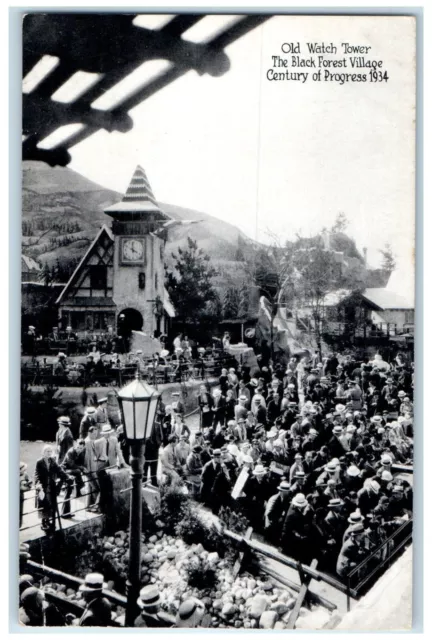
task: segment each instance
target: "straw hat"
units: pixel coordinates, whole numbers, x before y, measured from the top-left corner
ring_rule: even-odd
[[[64,425],[70,425],[71,423],[71,421],[69,417],[65,416],[62,416],[57,419],[57,421],[58,423]]]
[[[350,514],[347,520],[350,524],[357,524],[363,522],[364,518],[365,517],[361,514],[360,510],[357,509],[357,510]]]
[[[290,485],[287,481],[283,481],[279,484],[278,489],[278,491],[289,491],[290,489]]]
[[[110,433],[114,432],[110,424],[106,423],[101,426],[100,433],[102,435]]]
[[[345,406],[341,404],[337,404],[335,408],[335,411],[338,413],[343,413],[345,410]]]
[[[358,477],[361,473],[360,469],[355,465],[350,465],[347,470],[347,475],[351,477]]]
[[[262,476],[266,474],[267,472],[266,468],[263,465],[259,464],[257,464],[252,473],[256,476]]]
[[[299,493],[292,499],[291,504],[294,506],[301,507],[301,508],[306,506],[307,504],[308,506],[308,501],[303,493]]]
[[[144,609],[158,605],[161,601],[159,590],[156,585],[151,584],[144,587],[140,590],[139,597],[137,601],[138,606],[142,609]]]
[[[79,588],[79,592],[94,592],[101,591],[107,588],[107,584],[104,581],[104,576],[99,573],[90,573],[85,576],[84,582]]]

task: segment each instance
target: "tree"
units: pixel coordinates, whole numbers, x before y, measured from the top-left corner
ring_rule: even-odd
[[[339,212],[336,218],[335,222],[331,228],[331,232],[334,233],[341,233],[345,232],[348,226],[348,221],[346,216],[344,212]]]
[[[188,237],[186,250],[179,248],[177,254],[171,254],[175,262],[173,272],[166,272],[166,287],[179,319],[188,324],[196,324],[207,321],[214,320],[213,314],[218,305],[216,301],[218,297],[211,280],[218,273],[210,264],[210,257],[199,248],[197,242]]]
[[[394,271],[397,263],[390,244],[386,243],[384,246],[384,249],[381,249],[380,252],[382,256],[381,268],[386,271],[390,273]]]
[[[223,317],[226,319],[233,319],[238,317],[239,313],[239,295],[237,290],[233,287],[228,287],[225,291],[223,302]]]

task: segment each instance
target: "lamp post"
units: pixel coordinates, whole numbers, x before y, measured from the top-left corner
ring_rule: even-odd
[[[140,374],[138,370],[135,379],[118,392],[118,396],[126,437],[130,444],[131,490],[129,544],[129,557],[128,578],[126,583],[127,591],[127,602],[125,626],[132,627],[135,618],[140,587],[141,559],[142,509],[142,482],[145,445],[145,440],[150,436],[153,426],[160,397],[160,393],[140,379]]]

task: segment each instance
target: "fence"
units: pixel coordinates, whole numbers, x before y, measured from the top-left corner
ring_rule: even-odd
[[[154,385],[178,382],[182,383],[203,380],[220,375],[222,368],[228,366],[232,361],[232,356],[224,355],[217,358],[193,360],[189,362],[179,362],[168,361],[164,364],[155,364],[154,360],[147,359],[138,363],[128,364],[118,367],[114,367],[104,364],[99,370],[87,371],[84,365],[77,363],[70,365],[63,374],[56,373],[53,365],[35,363],[23,363],[21,369],[21,378],[23,383],[33,386],[70,386],[74,387],[109,386],[120,387],[133,379],[138,368],[141,372],[142,378]]]
[[[367,557],[348,574],[346,591],[347,595],[347,608],[350,609],[350,598],[357,598],[362,594],[365,587],[371,583],[374,578],[378,578],[393,558],[411,542],[412,538],[413,521],[410,519],[403,524],[385,540]]]

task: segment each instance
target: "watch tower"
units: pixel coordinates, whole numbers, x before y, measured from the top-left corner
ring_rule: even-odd
[[[126,193],[120,202],[107,208],[104,212],[113,219],[111,228],[114,239],[113,266],[113,281],[112,298],[117,310],[116,324],[118,333],[142,330],[151,336],[155,330],[164,331],[162,314],[157,304],[164,299],[164,242],[156,233],[171,217],[162,212],[153,194],[144,169],[138,165],[135,171]]]

